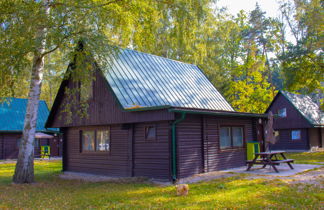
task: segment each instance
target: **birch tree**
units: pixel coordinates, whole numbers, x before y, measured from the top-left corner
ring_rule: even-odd
[[[88,55],[94,56],[99,63],[104,63],[104,55],[112,51],[111,42],[116,36],[122,35],[122,39],[118,39],[126,46],[136,30],[145,27],[148,33],[155,22],[151,20],[158,16],[158,12],[154,7],[153,1],[139,0],[135,1],[125,0],[106,0],[102,1],[92,0],[77,0],[73,1],[57,0],[41,0],[37,1],[31,0],[22,1],[10,0],[5,0],[0,2],[0,52],[1,61],[0,66],[1,71],[0,90],[0,98],[11,95],[10,89],[13,84],[17,85],[21,75],[29,75],[29,87],[28,102],[23,131],[23,135],[19,150],[18,158],[13,179],[13,183],[29,183],[34,182],[34,168],[33,164],[34,146],[33,147],[35,134],[39,100],[41,92],[44,71],[45,59],[49,55],[58,51],[62,54],[62,62],[72,61],[78,52],[74,49],[79,40],[83,40],[86,45]],[[80,74],[79,81],[88,77],[86,69],[83,65]]]

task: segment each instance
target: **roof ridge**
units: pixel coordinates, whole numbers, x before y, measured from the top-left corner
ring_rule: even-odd
[[[139,53],[148,55],[157,57],[173,61],[181,63],[188,65],[192,65],[198,67],[196,64],[189,63],[182,61],[169,58],[153,54],[145,52],[143,52],[133,49],[125,48],[121,48],[120,46],[120,49],[132,51]]]

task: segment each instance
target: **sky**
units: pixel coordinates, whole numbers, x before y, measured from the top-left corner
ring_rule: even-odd
[[[265,16],[270,17],[278,17],[280,13],[278,0],[219,0],[216,4],[218,8],[225,7],[228,9],[229,13],[233,14],[231,15],[235,15],[241,10],[243,10],[247,12],[251,11],[254,9],[257,2],[260,6],[262,10],[266,12]],[[293,44],[295,40],[290,31],[287,31],[286,38],[287,40],[293,42]],[[288,30],[287,27],[286,30]]]
[[[227,7],[228,11],[233,15],[237,14],[240,10],[245,10],[246,12],[250,11],[254,9],[257,2],[258,2],[262,10],[266,12],[266,16],[271,17],[277,17],[279,13],[279,5],[276,0],[219,0],[217,3],[218,7]]]

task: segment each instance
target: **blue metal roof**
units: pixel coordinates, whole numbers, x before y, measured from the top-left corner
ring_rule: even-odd
[[[143,107],[172,106],[177,107],[215,110],[234,111],[230,105],[211,83],[199,68],[195,65],[185,63],[149,54],[127,49],[120,49],[116,55],[110,55],[109,59],[110,61],[109,70],[105,71],[105,75],[111,87],[123,108],[128,109]]]
[[[8,99],[4,102],[0,103],[0,132],[22,132],[23,128],[27,105],[28,100],[26,99],[12,98],[6,98]],[[37,131],[46,132],[56,132],[59,130],[57,129],[47,129],[44,127],[46,121],[49,114],[49,111],[45,101],[41,100],[40,99],[39,106],[38,115],[36,129]]]

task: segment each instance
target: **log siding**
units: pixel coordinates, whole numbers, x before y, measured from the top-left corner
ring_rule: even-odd
[[[246,118],[237,118],[227,117],[229,118],[211,116],[195,115],[188,115],[186,119],[177,126],[177,131],[178,173],[178,177],[182,178],[199,173],[215,171],[244,166],[246,159],[246,148],[245,143],[248,141],[253,140],[253,126],[252,119]],[[230,126],[240,126],[244,128],[244,146],[235,148],[220,149],[219,130],[220,126]]]

